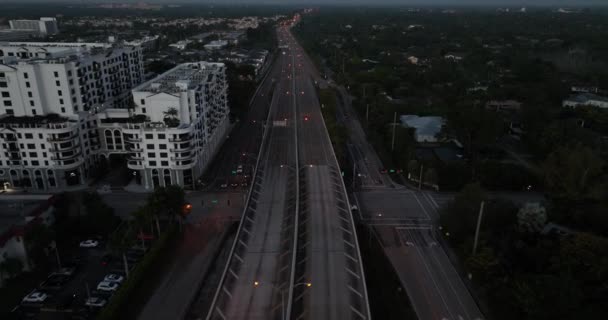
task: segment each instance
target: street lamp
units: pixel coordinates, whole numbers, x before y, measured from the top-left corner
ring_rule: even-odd
[[[282,320],[285,320],[287,316],[285,313],[284,292],[285,290],[282,288],[280,288],[271,283],[269,283],[272,288],[281,292],[281,302],[282,316]],[[312,283],[308,282],[300,282],[302,283],[297,283],[293,285],[293,288],[300,286],[312,287]],[[258,281],[254,281],[254,284],[253,282],[254,287],[258,287],[262,284]]]

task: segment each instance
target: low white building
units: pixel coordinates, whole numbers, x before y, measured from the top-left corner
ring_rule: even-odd
[[[444,124],[444,118],[437,116],[430,116],[422,117],[415,115],[401,115],[400,120],[403,126],[407,128],[411,128],[415,129],[414,137],[417,142],[422,143],[431,143],[439,141],[437,137],[441,131]]]
[[[204,48],[207,50],[218,50],[223,48],[227,46],[228,45],[228,41],[224,40],[214,40],[204,45]]]
[[[574,95],[563,101],[562,106],[565,107],[570,107],[575,108],[579,106],[594,106],[600,108],[608,108],[608,98],[591,93],[582,93],[577,95]]]
[[[36,32],[41,35],[50,35],[59,33],[59,29],[57,23],[56,18],[50,17],[43,17],[38,20],[10,20],[9,23],[11,30],[32,30]]]

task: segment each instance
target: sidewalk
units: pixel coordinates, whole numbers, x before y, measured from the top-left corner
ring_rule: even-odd
[[[192,301],[200,287],[211,264],[212,258],[220,247],[222,240],[229,224],[219,226],[214,218],[205,218],[194,224],[187,226],[176,250],[176,255],[169,271],[165,273],[164,278],[140,313],[138,319],[149,320],[183,319],[187,312]]]

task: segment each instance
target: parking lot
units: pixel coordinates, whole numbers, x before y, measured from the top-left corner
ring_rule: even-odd
[[[52,272],[45,281],[39,284],[36,288],[32,288],[28,299],[24,298],[20,305],[16,306],[13,310],[14,319],[92,319],[110,299],[122,282],[126,280],[126,269],[132,270],[145,253],[141,242],[125,252],[126,267],[122,256],[110,253],[105,242],[100,239],[95,239],[93,243],[87,243],[88,247],[82,247],[76,243],[74,250],[64,257],[60,257],[61,268]],[[146,249],[152,244],[149,240],[144,243]],[[99,286],[103,281],[106,286]]]

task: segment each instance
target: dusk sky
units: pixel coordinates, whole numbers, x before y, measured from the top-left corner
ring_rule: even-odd
[[[608,5],[608,0],[308,0],[223,0],[221,1],[215,0],[149,0],[143,2],[158,3],[195,3],[208,4],[212,3],[220,5],[237,4],[327,4],[353,5],[368,4],[376,5],[381,4],[406,5],[488,5],[537,6],[543,5],[560,6],[578,6],[601,5]],[[140,2],[136,0],[34,0],[0,0],[0,3],[21,3],[25,2],[34,3],[93,3],[116,2],[129,3]]]

